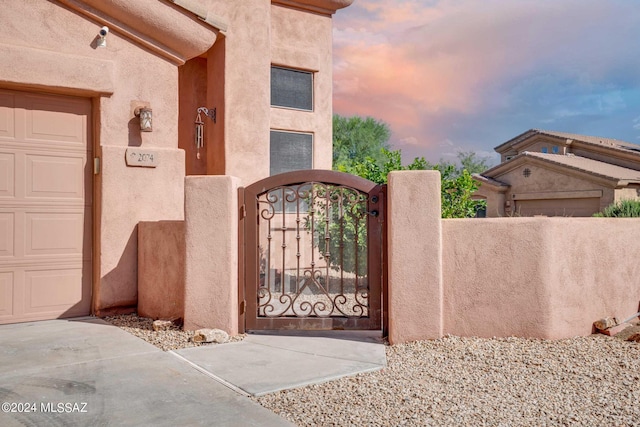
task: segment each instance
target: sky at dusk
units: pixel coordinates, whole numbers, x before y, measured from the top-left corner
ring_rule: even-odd
[[[391,147],[402,149],[405,162],[422,155],[429,161],[454,160],[458,151],[474,151],[498,164],[494,147],[532,128],[607,137],[640,144],[640,0],[355,0],[354,4],[334,14],[334,113],[346,116],[361,115],[383,120],[391,127]]]

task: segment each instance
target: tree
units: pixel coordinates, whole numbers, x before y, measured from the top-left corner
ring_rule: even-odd
[[[338,115],[333,115],[333,169],[345,172],[348,172],[356,164],[368,157],[372,158],[376,162],[381,162],[384,158],[381,150],[390,148],[388,143],[390,132],[388,125],[382,121],[376,120],[370,117],[364,118],[357,116],[349,117],[345,117]]]
[[[458,160],[460,163],[460,170],[467,170],[471,174],[477,173],[481,173],[490,168],[491,166],[489,163],[490,159],[483,157],[482,158],[478,157],[476,153],[472,151],[459,151],[457,154]]]
[[[390,150],[382,149],[384,159],[381,166],[372,158],[368,157],[353,166],[349,172],[379,184],[387,184],[388,172],[400,170],[426,170],[431,169],[440,171],[441,177],[441,194],[442,218],[465,218],[474,217],[477,211],[485,206],[485,201],[472,199],[473,192],[478,188],[470,173],[465,169],[456,167],[452,164],[431,164],[422,157],[416,157],[411,164],[404,166],[401,161],[401,150]]]

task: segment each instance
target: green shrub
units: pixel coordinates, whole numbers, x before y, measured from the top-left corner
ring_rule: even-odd
[[[622,200],[612,204],[605,208],[602,212],[594,214],[595,217],[640,217],[640,200]]]

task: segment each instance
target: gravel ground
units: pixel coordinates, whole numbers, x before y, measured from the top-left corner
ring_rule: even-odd
[[[196,347],[206,345],[219,345],[211,343],[195,343],[191,340],[194,334],[194,331],[184,331],[178,326],[173,326],[171,329],[163,331],[154,331],[152,327],[153,319],[139,317],[135,314],[129,314],[106,317],[104,320],[130,333],[135,336],[144,340],[165,351],[191,347]],[[232,342],[241,341],[245,335],[239,335],[234,337],[230,337],[228,342]]]
[[[260,404],[300,426],[592,426],[640,426],[640,344],[599,335],[562,340],[550,341],[515,338],[490,339],[450,337],[386,347],[388,367],[380,371],[349,377],[326,383],[271,394],[254,399]],[[177,326],[165,331],[153,331],[152,320],[134,315],[107,316],[107,321],[164,350],[217,344],[198,344],[191,341],[194,332],[183,331]],[[230,337],[230,342],[242,340],[242,336]]]
[[[381,371],[345,378],[331,382],[267,395],[254,400],[300,426],[566,426],[640,426],[640,344],[598,335],[564,340],[548,341],[515,338],[493,339],[463,338],[449,336],[441,339],[386,347],[388,367]]]

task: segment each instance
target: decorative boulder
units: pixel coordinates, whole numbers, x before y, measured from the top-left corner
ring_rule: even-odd
[[[226,343],[229,339],[229,335],[225,331],[218,329],[198,329],[195,333],[192,339],[193,342],[198,343]]]

